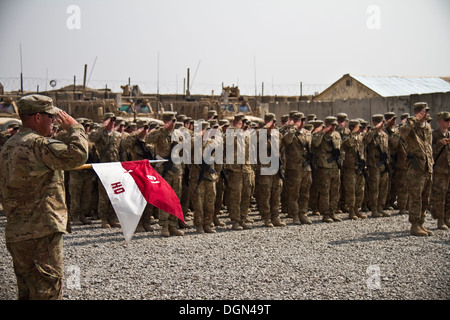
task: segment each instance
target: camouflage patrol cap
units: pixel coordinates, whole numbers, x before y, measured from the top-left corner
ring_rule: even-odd
[[[349,122],[349,126],[355,126],[353,127],[360,125],[360,121],[357,119],[351,119]]]
[[[439,120],[449,121],[450,119],[450,112],[446,111],[445,111],[438,113],[437,118]]]
[[[343,122],[343,121],[347,121],[349,120],[347,114],[345,113],[338,113],[336,117],[338,121]]]
[[[266,113],[264,116],[264,120],[265,122],[276,121],[277,119],[276,120],[276,115],[273,113]]]
[[[190,121],[191,120],[193,119],[190,117],[185,117],[184,121],[182,122],[186,123]]]
[[[323,125],[324,122],[321,120],[314,120],[309,122],[311,124],[312,124],[314,128],[316,128]]]
[[[306,119],[306,118],[303,113],[299,112],[294,113],[292,116],[291,116],[294,121],[303,120],[301,119]]]
[[[162,120],[165,121],[169,121],[176,120],[176,118],[174,112],[164,112],[162,116]]]
[[[372,116],[372,121],[375,122],[379,123],[380,122],[384,121],[384,115],[380,114],[376,114]]]
[[[136,123],[136,126],[138,129],[146,126],[150,126],[149,125],[148,121],[140,119],[138,119]]]
[[[179,129],[184,126],[184,123],[179,121],[178,121],[176,122],[175,123],[175,129]]]
[[[213,117],[217,117],[217,111],[215,110],[209,110],[207,114],[208,119],[209,118]]]
[[[18,102],[18,111],[20,115],[25,114],[45,113],[52,114],[57,114],[61,110],[53,105],[53,100],[49,97],[43,95],[35,94],[31,94],[33,95],[28,95],[21,98]]]
[[[201,124],[202,131],[206,129],[210,128],[210,123],[206,121],[202,121]]]
[[[300,112],[297,110],[291,110],[289,113],[289,117],[291,117],[291,119],[294,114]]]
[[[289,118],[289,114],[285,114],[281,116],[281,121],[283,122],[287,122]]]
[[[211,127],[213,127],[217,125],[218,127],[218,123],[217,119],[211,119],[207,121],[209,122]]]
[[[307,120],[309,121],[316,120],[317,118],[316,114],[308,114],[307,116]]]
[[[226,119],[223,119],[219,120],[219,125],[222,126],[229,126],[230,124],[230,122]]]
[[[364,120],[360,120],[360,126],[363,128],[369,127],[368,126],[369,123],[368,122]]]
[[[333,116],[330,116],[326,117],[324,122],[326,123],[324,124],[338,125],[337,118]]]
[[[182,114],[176,116],[176,120],[180,122],[184,122],[186,118],[186,115]]]
[[[243,114],[236,114],[234,117],[233,121],[242,121],[240,120],[244,121],[245,119],[245,115]]]
[[[105,113],[103,117],[103,120],[106,120],[111,118],[115,118],[117,117],[113,114],[115,113],[109,112],[107,113]]]
[[[429,108],[427,103],[425,102],[418,102],[414,104],[414,113],[419,112],[423,110],[430,110],[430,108]]]
[[[388,112],[384,114],[384,118],[387,120],[394,118],[394,119],[397,118],[394,112]]]
[[[403,120],[410,117],[410,114],[408,113],[403,113],[400,117],[401,120]]]

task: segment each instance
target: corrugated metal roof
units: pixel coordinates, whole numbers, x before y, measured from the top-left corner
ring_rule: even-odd
[[[369,76],[351,75],[350,76],[377,93],[384,97],[397,96],[402,96],[414,94],[423,94],[439,92],[450,92],[450,83],[438,77],[394,77]]]

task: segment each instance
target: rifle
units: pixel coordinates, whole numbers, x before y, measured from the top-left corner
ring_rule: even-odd
[[[327,152],[331,154],[331,155],[327,160],[328,163],[333,163],[331,162],[336,161],[338,168],[341,169],[341,161],[340,157],[341,153],[340,149],[335,148],[333,144],[332,140],[330,140],[329,143],[332,149],[331,152]]]
[[[306,153],[303,155],[305,159],[305,160],[302,165],[304,169],[309,165],[310,165],[312,171],[315,169],[314,162],[313,163],[314,158],[313,154],[310,149],[308,143],[305,145],[303,145],[296,132],[294,135],[299,143],[301,147],[305,148],[306,149]]]
[[[378,167],[384,164],[385,168],[386,169],[382,172],[381,172],[382,174],[386,173],[390,174],[390,168],[388,158],[388,156],[386,152],[382,152],[380,145],[379,146],[377,143],[376,148],[379,154],[379,155],[375,156],[381,160],[377,162],[376,166]]]
[[[222,167],[221,172],[222,173],[220,173],[224,180],[226,185],[228,186],[229,183],[228,176],[224,167]]]
[[[437,160],[438,160],[443,151],[447,145],[444,145],[441,149],[440,151],[434,160],[433,169],[435,165]]]
[[[179,143],[175,141],[173,142],[172,142],[169,154],[168,161],[164,163],[163,164],[163,168],[162,177],[164,178],[168,171],[174,171],[174,164],[172,158],[172,151],[174,147]]]
[[[211,174],[214,174],[215,172],[211,167],[211,166],[207,164],[203,159],[202,161],[201,168],[197,181],[197,190],[199,186],[201,181],[203,180],[212,181],[204,176],[206,171],[207,171]]]
[[[363,174],[366,180],[367,179],[368,179],[367,173],[365,169],[366,165],[366,161],[363,159],[362,159],[360,154],[358,150],[357,152],[356,150],[357,160],[354,164],[358,166],[356,172],[359,175]]]
[[[143,157],[144,159],[153,160],[155,159],[153,154],[152,154],[151,150],[147,149],[145,142],[139,139],[137,139],[138,143],[138,145],[140,148],[142,152],[141,154],[137,154]]]

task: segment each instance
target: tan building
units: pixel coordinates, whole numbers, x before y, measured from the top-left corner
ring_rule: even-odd
[[[450,83],[444,80],[446,78],[432,77],[395,77],[363,76],[346,74],[321,93],[313,98],[313,101],[329,101],[353,99],[360,99],[376,97],[408,96],[412,94],[422,94],[442,92],[450,92]]]

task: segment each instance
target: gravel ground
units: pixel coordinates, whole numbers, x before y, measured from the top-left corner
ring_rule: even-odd
[[[151,233],[137,233],[127,247],[120,229],[101,229],[99,219],[89,226],[75,225],[72,233],[64,236],[64,257],[65,279],[63,298],[69,300],[108,300],[112,299],[137,300],[271,300],[383,300],[387,299],[440,300],[450,300],[450,231],[436,230],[436,222],[428,216],[425,225],[433,231],[435,235],[428,237],[413,237],[409,235],[408,217],[391,211],[392,217],[350,221],[345,214],[338,215],[343,221],[329,224],[321,222],[321,217],[311,216],[312,225],[294,225],[282,214],[282,220],[288,223],[286,227],[265,228],[256,210],[249,215],[254,221],[252,230],[232,231],[226,214],[219,216],[226,226],[218,229],[216,234],[197,234],[194,228],[186,228],[184,237],[161,238],[158,230]],[[0,219],[0,300],[16,300],[16,285],[11,258],[4,243],[4,227],[7,219],[2,215]]]

